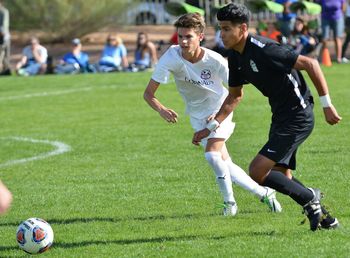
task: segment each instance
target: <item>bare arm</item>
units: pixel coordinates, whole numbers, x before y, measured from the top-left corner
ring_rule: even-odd
[[[226,119],[226,118],[237,106],[243,97],[243,88],[242,86],[240,87],[230,87],[229,89],[229,93],[222,105],[218,113],[216,114],[215,119],[219,124]],[[194,135],[192,141],[193,144],[198,145],[202,139],[208,137],[211,131],[207,128],[206,128],[194,133]]]
[[[122,66],[123,68],[127,68],[129,65],[128,61],[127,56],[123,56],[122,59]]]
[[[158,62],[157,51],[155,46],[151,41],[150,43],[149,41],[148,46],[150,52],[152,65],[156,64]]]
[[[156,111],[158,112],[163,119],[170,123],[176,123],[178,117],[177,113],[173,110],[166,107],[155,97],[155,93],[159,87],[159,83],[151,79],[148,84],[147,88],[145,89],[144,96],[145,101]]]
[[[295,69],[300,70],[305,70],[308,74],[314,85],[320,97],[329,95],[329,91],[327,83],[322,71],[317,60],[300,55],[299,55],[297,60],[294,66]],[[336,110],[334,106],[331,103],[328,107],[324,107],[323,109],[326,121],[332,125],[337,124],[341,119]]]
[[[37,63],[44,63],[45,61],[45,59],[43,55],[40,51],[40,45],[38,44],[36,45],[32,48],[32,50],[33,56]]]
[[[22,56],[20,61],[16,64],[16,70],[18,70],[23,66],[25,65],[27,61],[27,57],[26,56]]]

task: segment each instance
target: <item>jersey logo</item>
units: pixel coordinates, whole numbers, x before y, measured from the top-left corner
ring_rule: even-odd
[[[266,45],[265,44],[254,38],[251,38],[251,43],[252,43],[261,48],[262,48]]]
[[[253,60],[250,60],[250,64],[251,68],[254,72],[259,72],[258,68],[257,67],[257,66]]]
[[[205,69],[201,71],[201,78],[205,80],[207,80],[211,78],[211,71],[209,69]]]

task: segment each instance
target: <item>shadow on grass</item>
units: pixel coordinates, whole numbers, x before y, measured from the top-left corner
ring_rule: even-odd
[[[150,221],[161,220],[159,221],[170,219],[194,219],[208,217],[219,216],[216,214],[185,214],[181,215],[170,215],[172,216],[159,215],[139,217],[112,218],[108,217],[103,217],[81,218],[59,219],[54,218],[50,219],[43,218],[48,222],[53,225],[69,224],[82,223],[105,222],[116,223],[124,221]],[[16,222],[6,222],[0,223],[0,227],[17,227],[22,221],[18,221]]]
[[[182,241],[205,240],[221,240],[226,238],[248,236],[248,235],[255,236],[275,236],[277,232],[273,231],[268,231],[264,232],[236,232],[231,235],[223,236],[210,236],[210,237],[203,235],[195,235],[173,236],[164,236],[149,238],[126,239],[114,240],[95,240],[76,242],[69,243],[59,242],[54,242],[52,248],[59,248],[68,249],[79,248],[94,245],[107,245],[111,244],[122,245],[139,244],[152,243],[156,243],[173,242]],[[19,248],[16,246],[0,246],[0,251],[5,251],[16,250]]]

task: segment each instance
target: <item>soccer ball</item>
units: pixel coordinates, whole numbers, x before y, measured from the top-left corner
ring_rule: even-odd
[[[41,253],[47,251],[52,244],[53,243],[54,235],[53,231],[50,225],[45,220],[38,218],[29,218],[21,223],[18,228],[16,233],[17,239],[18,244],[21,249],[28,253],[33,254]]]

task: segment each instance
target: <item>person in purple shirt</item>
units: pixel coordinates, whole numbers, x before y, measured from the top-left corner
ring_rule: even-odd
[[[344,32],[344,14],[346,6],[345,0],[317,0],[316,2],[322,6],[321,18],[322,34],[322,41],[323,45],[322,50],[328,47],[327,42],[330,38],[330,30],[332,30],[334,39],[337,62],[340,63],[342,62],[342,42],[341,38]]]
[[[290,11],[290,5],[293,3],[299,1],[297,0],[275,0],[275,2],[281,4],[284,8],[283,13],[279,13],[275,15],[278,21],[278,27],[281,32],[285,37],[289,37],[294,27],[294,25],[297,14]]]

